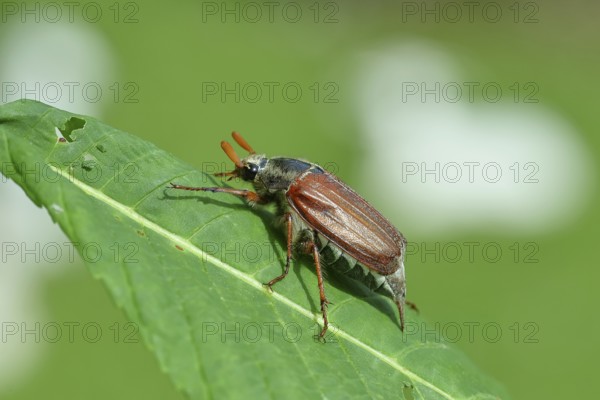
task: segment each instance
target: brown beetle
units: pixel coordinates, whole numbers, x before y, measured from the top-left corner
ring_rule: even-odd
[[[270,288],[288,275],[294,245],[301,252],[312,254],[315,263],[324,325],[319,335],[323,339],[328,327],[327,308],[328,300],[325,295],[321,262],[331,268],[361,281],[374,290],[380,291],[392,298],[398,307],[400,319],[400,329],[404,329],[405,282],[404,261],[406,241],[402,234],[375,209],[353,190],[333,175],[315,164],[297,159],[281,157],[268,158],[264,155],[258,155],[238,133],[232,132],[233,139],[250,154],[241,160],[228,142],[222,141],[220,146],[235,165],[235,170],[215,175],[222,176],[239,177],[253,184],[255,191],[243,190],[221,187],[189,187],[171,183],[170,188],[194,191],[203,191],[228,193],[245,199],[250,205],[276,203],[278,215],[285,221],[287,232],[287,257],[284,272],[264,285]]]

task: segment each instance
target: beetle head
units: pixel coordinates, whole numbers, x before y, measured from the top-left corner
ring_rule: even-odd
[[[217,176],[230,176],[229,180],[235,177],[239,177],[246,181],[253,181],[258,173],[266,164],[267,158],[263,155],[258,155],[239,133],[233,131],[232,136],[236,142],[244,149],[249,152],[248,156],[242,159],[240,159],[233,148],[228,142],[224,141],[221,142],[221,147],[226,154],[235,165],[235,169],[230,172],[220,173],[214,174]]]

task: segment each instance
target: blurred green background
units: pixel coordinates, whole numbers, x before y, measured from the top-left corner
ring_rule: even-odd
[[[598,101],[600,60],[599,4],[588,2],[497,2],[483,15],[486,2],[477,3],[471,21],[465,3],[376,1],[314,2],[275,2],[272,17],[264,3],[179,1],[169,4],[162,2],[113,2],[77,3],[71,23],[66,5],[58,3],[62,16],[57,23],[54,9],[45,2],[3,2],[0,29],[0,79],[5,103],[24,96],[19,84],[41,82],[80,82],[73,101],[65,103],[65,92],[56,106],[97,116],[109,124],[144,138],[199,168],[230,167],[218,144],[238,129],[259,152],[305,158],[328,166],[380,209],[413,243],[407,262],[409,299],[416,302],[434,329],[459,325],[464,330],[456,344],[488,374],[505,384],[515,399],[596,398],[600,393],[591,382],[600,349],[593,338],[598,331],[596,283],[600,276],[593,254],[599,236],[597,166],[600,150]],[[502,111],[507,104],[526,114],[535,106],[570,126],[562,137],[576,148],[566,160],[553,151],[547,154],[567,177],[565,182],[580,181],[580,186],[563,186],[540,167],[540,185],[551,188],[539,202],[539,209],[571,190],[573,200],[565,201],[541,215],[547,226],[523,217],[523,226],[482,218],[441,229],[435,228],[435,212],[420,222],[404,211],[403,196],[389,196],[399,184],[399,162],[374,153],[371,117],[376,116],[366,103],[387,76],[367,71],[384,53],[392,56],[399,49],[398,69],[392,62],[389,73],[402,72],[403,61],[412,65],[428,59],[418,55],[443,53],[460,71],[459,82],[499,82],[505,94],[497,104],[478,97],[466,104],[488,113]],[[180,397],[143,344],[113,340],[113,323],[125,335],[126,318],[116,309],[100,284],[91,279],[80,260],[63,266],[41,262],[27,269],[44,277],[15,291],[41,321],[99,323],[105,335],[95,344],[81,339],[44,343],[28,339],[27,354],[37,353],[13,380],[0,382],[0,399],[129,398],[162,399]],[[423,253],[422,249],[457,242],[496,243],[505,253],[496,263],[476,255],[474,262],[463,255],[457,262]],[[14,221],[2,214],[2,241],[17,240],[16,229],[26,236],[51,223],[46,220]],[[511,83],[535,83],[537,104],[514,100]],[[12,338],[0,342],[0,357],[18,364],[21,357]],[[97,103],[84,96],[78,88],[93,81],[103,89]],[[0,321],[21,323],[31,316],[10,311],[5,302]],[[374,176],[364,162],[383,158],[391,166]],[[410,155],[412,139],[390,143],[391,150]],[[438,102],[429,100],[431,113],[414,124],[436,122]],[[484,335],[481,329],[488,322],[503,329],[497,341],[493,330]],[[543,135],[534,139],[540,155],[550,144]],[[222,98],[221,82],[233,89],[238,81],[241,89]],[[402,100],[388,112],[407,116]],[[19,204],[3,202],[4,213],[12,213]],[[378,107],[395,94],[393,90],[382,93]],[[507,202],[526,202],[527,190]],[[442,67],[423,62],[423,71]],[[467,334],[469,322],[476,325],[472,337]],[[365,75],[383,80],[371,85]],[[2,269],[22,267],[3,262]],[[477,137],[486,141],[486,126]],[[268,84],[274,87],[273,98],[269,99]],[[525,255],[534,248],[533,263]],[[514,242],[522,250],[514,257]],[[60,269],[61,273],[47,274],[48,269]],[[503,12],[495,23],[495,9]],[[38,47],[46,39],[55,44]],[[295,102],[296,87],[303,93]],[[514,144],[515,155],[520,149],[518,139]],[[459,208],[447,212],[462,215]],[[433,11],[422,15],[423,6]],[[5,360],[0,368],[11,369]],[[264,91],[257,98],[256,86]],[[463,16],[454,13],[457,4]]]

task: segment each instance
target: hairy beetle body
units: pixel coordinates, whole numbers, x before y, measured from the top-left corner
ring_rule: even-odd
[[[233,133],[235,141],[251,154],[241,160],[226,141],[221,143],[223,149],[236,166],[234,171],[217,175],[237,176],[253,184],[255,192],[226,188],[197,188],[171,184],[171,188],[229,193],[246,199],[251,205],[274,203],[287,228],[287,258],[284,273],[266,284],[270,288],[287,275],[294,248],[303,253],[312,253],[317,271],[324,325],[319,337],[324,337],[328,324],[326,309],[329,302],[325,296],[321,267],[321,260],[331,269],[361,281],[372,290],[381,292],[392,298],[399,309],[401,330],[404,326],[405,285],[404,260],[406,241],[402,234],[375,209],[353,190],[336,177],[315,164],[303,160],[283,157],[268,158],[264,155],[257,155],[239,134]]]

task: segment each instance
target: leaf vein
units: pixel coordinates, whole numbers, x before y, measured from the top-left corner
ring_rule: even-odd
[[[262,283],[254,279],[249,275],[239,270],[208,253],[203,251],[187,240],[151,221],[131,208],[120,203],[98,190],[77,179],[70,177],[62,170],[50,165],[49,167],[62,176],[70,179],[70,181],[85,193],[103,202],[138,223],[186,249],[191,253],[221,269],[250,286],[262,292],[267,292]],[[358,347],[384,362],[390,367],[400,372],[414,381],[427,387],[448,399],[452,399],[451,395],[427,380],[401,365],[395,360],[350,334],[330,324],[330,328],[336,329],[338,337],[342,338]],[[322,317],[307,309],[281,294],[275,292],[271,294],[272,298],[302,315],[323,324]]]

